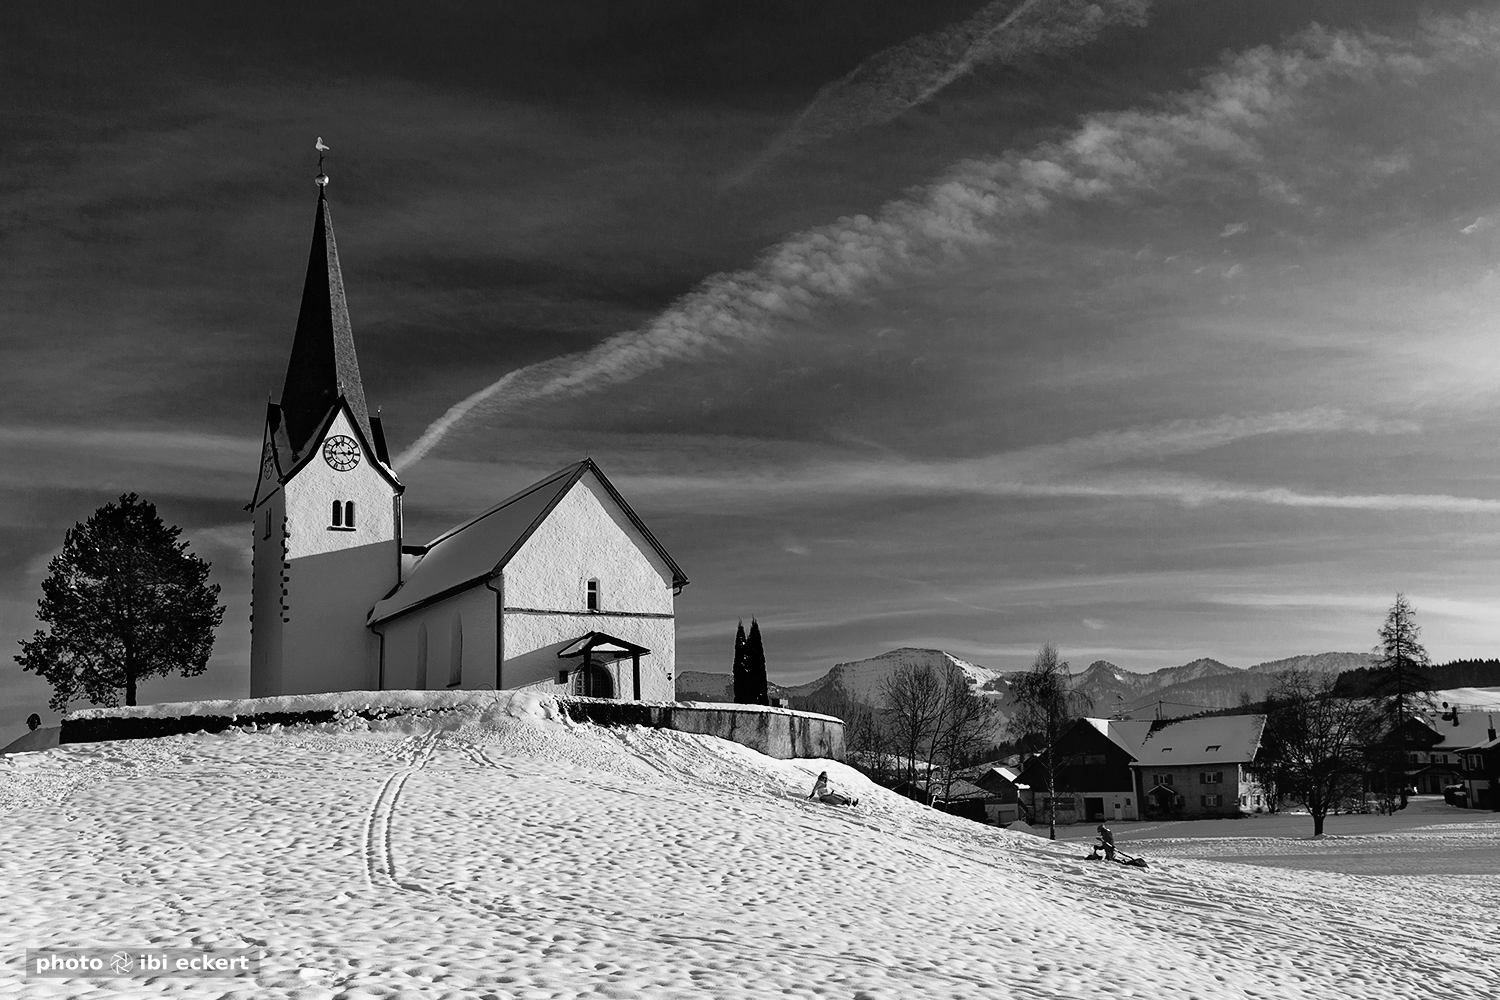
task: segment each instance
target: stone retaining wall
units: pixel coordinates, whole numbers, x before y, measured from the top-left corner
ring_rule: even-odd
[[[780,708],[726,704],[625,702],[599,699],[559,698],[556,704],[571,720],[605,726],[640,726],[713,736],[731,740],[775,758],[845,758],[844,722],[832,717]],[[436,705],[428,709],[405,706],[372,706],[356,710],[319,708],[300,711],[254,711],[255,699],[236,703],[234,715],[191,714],[142,716],[96,710],[63,719],[58,741],[62,744],[152,738],[200,732],[215,733],[234,728],[265,728],[276,725],[326,724],[357,717],[371,722],[411,714],[436,715],[463,710],[466,705]]]

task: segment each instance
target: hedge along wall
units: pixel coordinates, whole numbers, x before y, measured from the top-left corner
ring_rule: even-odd
[[[571,698],[558,700],[559,707],[573,721],[611,727],[635,725],[725,738],[775,758],[814,758],[845,759],[844,722],[832,717],[790,710],[753,706],[677,703],[669,704]],[[233,715],[159,715],[136,717],[93,712],[82,718],[63,718],[59,740],[61,744],[152,738],[201,732],[216,733],[233,728],[264,728],[276,725],[326,724],[358,717],[371,722],[408,715],[437,715],[466,710],[462,707],[435,706],[430,709],[392,707],[378,708],[251,712],[238,711]]]

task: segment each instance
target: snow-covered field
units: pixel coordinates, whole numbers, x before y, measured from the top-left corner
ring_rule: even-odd
[[[1153,852],[1149,870],[1082,862],[1079,843],[1049,842],[944,816],[884,792],[832,761],[776,761],[712,738],[658,731],[565,725],[543,699],[499,696],[489,710],[336,729],[257,732],[66,747],[0,759],[1,997],[833,997],[860,1000],[941,997],[1406,997],[1494,997],[1500,949],[1493,912],[1500,876],[1364,876],[1258,867]],[[24,948],[258,946],[266,954],[260,981],[26,979],[21,976]],[[803,798],[820,768],[862,800],[855,810],[821,806]],[[1458,835],[1500,850],[1500,827],[1477,818]],[[1298,845],[1309,852],[1350,838]]]

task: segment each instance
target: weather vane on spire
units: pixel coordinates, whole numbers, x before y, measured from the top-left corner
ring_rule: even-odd
[[[331,150],[324,143],[320,135],[315,144],[315,148],[319,153],[318,173],[315,179],[315,183],[321,188],[328,184],[329,179],[323,171],[323,166],[324,154]]]

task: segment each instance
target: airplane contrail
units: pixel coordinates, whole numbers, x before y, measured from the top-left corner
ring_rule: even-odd
[[[883,124],[926,102],[981,64],[1059,51],[1084,45],[1110,25],[1145,25],[1152,0],[995,0],[961,23],[911,39],[870,56],[846,76],[823,87],[815,97],[751,164],[728,179],[725,186],[739,185],[773,161],[797,149],[851,131]]]
[[[859,301],[895,279],[963,258],[1005,239],[1014,226],[1047,213],[1056,205],[1121,200],[1162,193],[1195,157],[1211,158],[1215,173],[1252,179],[1266,197],[1291,197],[1259,141],[1266,130],[1295,128],[1305,110],[1300,99],[1304,92],[1376,67],[1399,73],[1410,63],[1409,54],[1375,36],[1338,35],[1334,46],[1324,33],[1280,49],[1258,48],[1229,61],[1195,90],[1173,95],[1158,108],[1089,115],[1070,135],[996,157],[961,161],[927,185],[890,202],[871,215],[854,215],[790,236],[743,270],[710,276],[643,327],[611,336],[591,349],[522,367],[453,405],[395,460],[397,469],[410,467],[465,422],[622,384],[674,363],[695,361],[739,347],[765,344],[788,326],[837,304]]]

